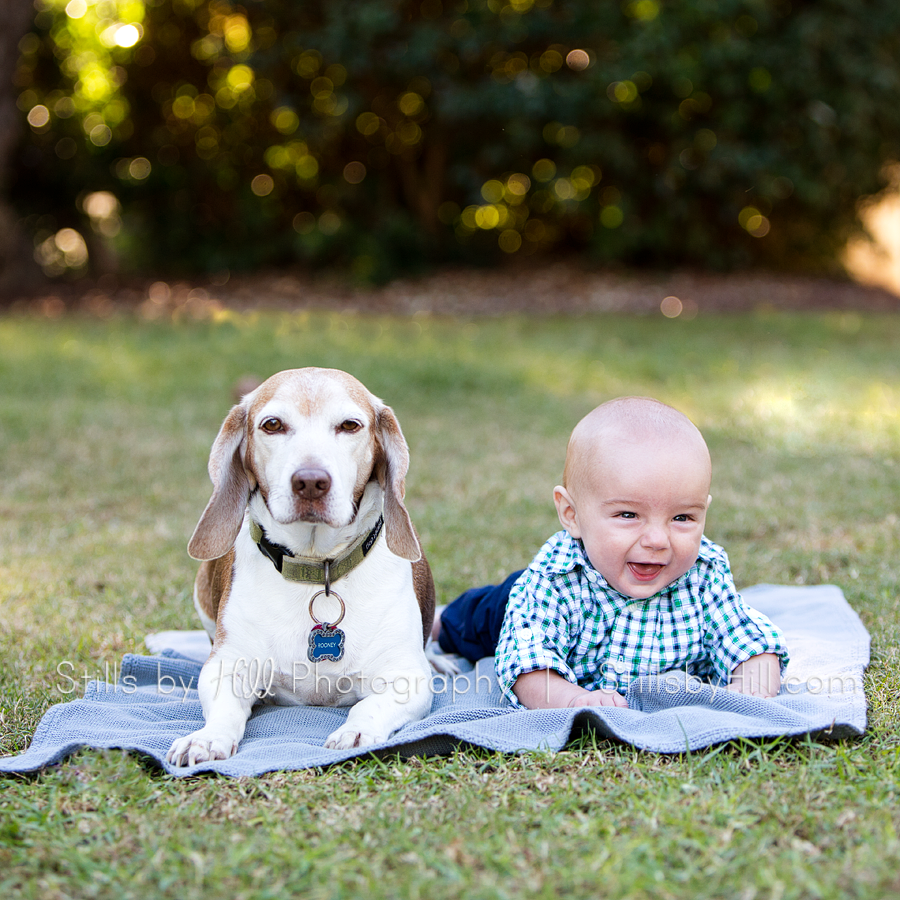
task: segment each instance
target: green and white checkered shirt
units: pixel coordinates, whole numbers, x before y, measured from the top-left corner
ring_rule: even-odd
[[[511,590],[496,652],[496,667],[500,686],[515,706],[520,706],[511,689],[519,675],[548,668],[586,689],[624,690],[636,677],[680,669],[706,680],[728,682],[735,667],[756,654],[774,653],[780,657],[782,672],[789,659],[782,633],[762,614],[746,606],[736,590],[725,550],[703,537],[696,564],[680,578],[648,599],[634,600],[614,590],[588,560],[581,543],[562,530],[548,540]]]

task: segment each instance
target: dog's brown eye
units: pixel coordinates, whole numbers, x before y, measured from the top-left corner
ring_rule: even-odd
[[[345,420],[340,426],[340,430],[347,433],[354,433],[358,431],[362,428],[362,424],[354,420]]]
[[[260,426],[263,431],[270,434],[278,433],[284,430],[284,426],[281,420],[275,417],[270,417],[263,421]]]

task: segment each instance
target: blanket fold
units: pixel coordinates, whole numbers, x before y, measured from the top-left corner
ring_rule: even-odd
[[[435,695],[430,715],[401,729],[380,745],[364,749],[326,750],[322,743],[347,715],[347,708],[256,706],[236,755],[232,759],[202,763],[192,767],[173,767],[164,760],[172,741],[202,726],[203,718],[195,687],[205,653],[191,657],[191,640],[181,641],[180,651],[167,650],[156,656],[125,655],[117,683],[89,682],[82,699],[56,704],[45,713],[26,752],[0,759],[0,772],[31,772],[58,763],[81,748],[120,748],[150,757],[166,771],[179,776],[211,771],[234,777],[328,765],[372,752],[408,756],[447,754],[462,743],[505,752],[558,749],[588,728],[603,738],[625,742],[647,751],[665,753],[692,751],[731,739],[806,735],[835,738],[861,735],[867,726],[863,674],[869,659],[869,634],[836,586],[792,587],[761,585],[741,592],[749,604],[768,615],[784,632],[792,656],[778,697],[767,700],[740,695],[675,672],[638,679],[627,689],[628,708],[513,710],[502,696],[490,658],[454,678],[434,676]]]

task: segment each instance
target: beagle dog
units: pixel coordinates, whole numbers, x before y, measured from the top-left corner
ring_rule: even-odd
[[[279,372],[247,394],[231,409],[212,446],[208,465],[214,491],[187,547],[191,557],[202,561],[195,583],[194,606],[214,645],[199,677],[198,690],[205,720],[204,728],[173,742],[166,759],[178,766],[231,757],[237,750],[254,703],[351,707],[346,720],[326,739],[325,747],[339,749],[377,744],[404,725],[429,713],[432,699],[431,670],[424,651],[433,623],[435,586],[403,500],[409,459],[407,446],[394,412],[348,373],[332,369],[306,368]]]

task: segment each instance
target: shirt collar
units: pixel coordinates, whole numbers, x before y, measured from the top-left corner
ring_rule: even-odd
[[[597,588],[628,602],[641,602],[622,594],[610,585],[603,575],[595,569],[588,558],[581,540],[572,538],[566,531],[560,531],[558,552],[547,562],[546,569],[548,575],[562,575],[580,568],[591,583]],[[697,562],[712,563],[721,555],[719,549],[704,536],[702,539]],[[659,591],[655,596],[676,588],[689,579],[694,566],[678,579]]]

